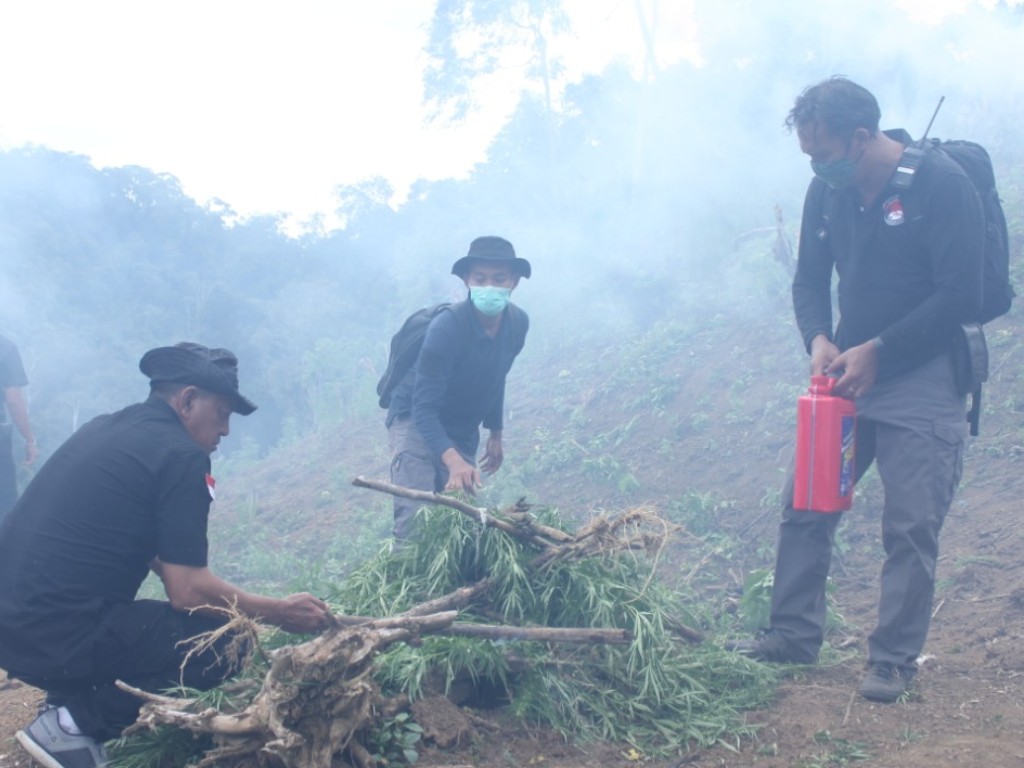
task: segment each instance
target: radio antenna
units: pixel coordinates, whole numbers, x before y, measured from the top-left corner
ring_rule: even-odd
[[[921,138],[918,143],[919,146],[923,147],[927,137],[941,107],[944,102],[945,97],[941,96],[930,120]]]

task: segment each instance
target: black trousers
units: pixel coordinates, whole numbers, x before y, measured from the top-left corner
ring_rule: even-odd
[[[82,732],[102,742],[118,737],[123,729],[135,722],[142,704],[140,700],[116,687],[114,681],[119,680],[146,691],[160,693],[179,686],[205,690],[215,687],[237,671],[221,656],[233,636],[229,633],[212,648],[185,661],[192,644],[184,641],[222,626],[226,620],[220,617],[176,611],[165,601],[139,600],[113,609],[104,617],[93,652],[93,675],[86,679],[26,675],[10,672],[12,676],[47,692],[47,704],[67,707]]]

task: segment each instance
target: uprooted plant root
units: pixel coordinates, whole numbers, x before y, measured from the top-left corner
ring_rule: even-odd
[[[216,746],[198,764],[198,768],[213,766],[229,760],[263,768],[331,768],[334,755],[343,755],[358,768],[372,768],[376,763],[353,737],[370,722],[372,705],[382,697],[372,677],[374,656],[391,644],[450,625],[457,614],[452,611],[427,616],[384,619],[356,627],[339,626],[303,644],[282,647],[270,654],[270,667],[259,691],[244,710],[230,715],[202,705],[199,701],[155,695],[118,683],[121,687],[147,701],[133,730],[169,725],[196,733],[213,734]]]

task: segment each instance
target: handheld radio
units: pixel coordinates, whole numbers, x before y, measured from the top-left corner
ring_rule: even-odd
[[[944,101],[945,96],[941,96],[934,112],[921,138],[915,145],[907,146],[904,150],[898,166],[893,177],[892,186],[899,190],[909,189],[913,181],[913,177],[925,156],[924,146],[929,132]]]

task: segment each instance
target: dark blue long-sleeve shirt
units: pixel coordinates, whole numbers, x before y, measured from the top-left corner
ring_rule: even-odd
[[[504,311],[498,333],[493,338],[484,331],[475,308],[467,300],[439,314],[431,321],[416,363],[394,390],[387,418],[388,426],[396,419],[410,416],[436,460],[451,446],[471,460],[475,457],[479,444],[479,426],[492,430],[502,430],[506,376],[524,343],[529,323],[526,313],[511,304]]]

